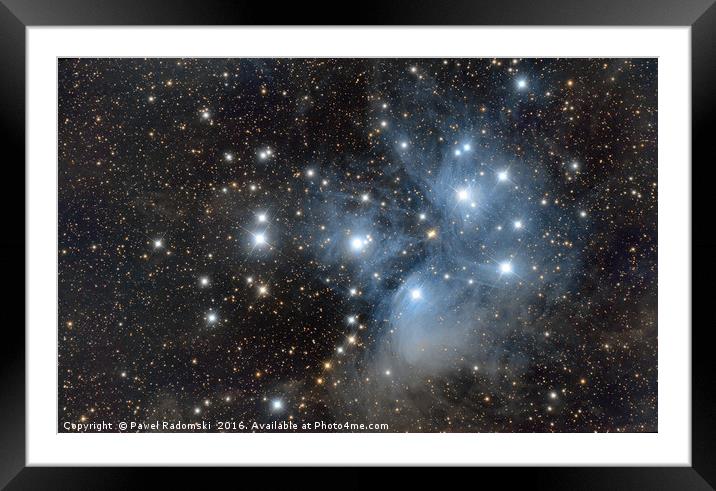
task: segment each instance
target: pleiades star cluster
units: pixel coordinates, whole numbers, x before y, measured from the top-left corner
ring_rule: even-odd
[[[657,59],[59,59],[58,296],[58,431],[122,431],[118,423],[161,424],[146,431],[300,431],[465,432],[653,432],[657,430]]]

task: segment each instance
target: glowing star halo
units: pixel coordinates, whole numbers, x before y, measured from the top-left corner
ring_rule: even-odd
[[[355,252],[363,252],[370,240],[359,237],[356,236],[350,239],[350,248]]]

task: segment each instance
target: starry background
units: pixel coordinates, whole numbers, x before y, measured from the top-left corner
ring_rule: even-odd
[[[59,59],[59,302],[58,423],[105,421],[278,421],[388,424],[379,431],[441,432],[654,432],[657,426],[657,60],[647,59]]]

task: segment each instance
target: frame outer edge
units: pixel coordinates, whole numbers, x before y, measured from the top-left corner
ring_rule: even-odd
[[[713,90],[716,85],[716,2],[712,4],[694,23],[691,29],[692,115],[692,264],[701,264],[699,268],[692,268],[692,430],[692,466],[712,487],[716,487],[716,394],[714,390],[714,369],[712,347],[713,328],[716,324],[716,311],[709,306],[713,303],[711,286],[716,273],[716,232],[710,227],[699,227],[699,237],[693,234],[695,224],[704,223],[713,208],[713,196],[712,175],[706,174],[713,163],[713,134],[710,126],[716,106],[716,95]],[[693,179],[697,172],[702,178]]]
[[[346,5],[343,12],[333,9],[325,9],[319,4],[309,5],[299,2],[287,3],[279,9],[272,3],[241,0],[185,0],[173,3],[166,0],[2,0],[25,25],[40,26],[67,25],[87,26],[138,25],[203,25],[292,25],[306,19],[313,25],[355,26],[360,25],[450,25],[454,26],[477,25],[518,25],[633,26],[687,26],[693,24],[714,0],[553,0],[549,1],[515,0],[496,2],[489,0],[379,0],[368,0]]]
[[[3,326],[5,338],[0,344],[0,407],[2,411],[0,428],[0,489],[25,466],[26,443],[25,438],[25,312],[24,308],[25,282],[25,215],[19,213],[17,192],[24,197],[25,167],[25,26],[4,4],[0,4],[0,65],[2,72],[0,79],[0,135],[4,155],[5,177],[14,181],[11,186],[16,188],[15,193],[7,189],[0,193],[0,204],[8,213],[4,214],[5,230],[0,236],[0,265],[11,278],[22,278],[21,289],[24,301],[15,303],[13,308],[18,311]],[[18,257],[18,251],[22,251],[22,262]],[[21,204],[26,210],[23,198]],[[8,299],[7,305],[14,305]]]
[[[3,0],[0,4],[0,60],[4,72],[0,80],[0,130],[5,150],[24,161],[25,101],[25,24],[57,25],[69,19],[69,24],[80,25],[98,24],[111,25],[109,17],[114,9],[107,3],[86,14],[70,8],[59,14],[44,0],[26,2],[25,7],[17,0]],[[693,15],[692,36],[692,100],[699,104],[692,104],[692,154],[705,156],[710,147],[707,123],[714,109],[716,100],[712,90],[716,83],[716,6],[713,1],[693,0],[680,14],[667,19],[662,6],[656,13],[646,14],[647,5],[643,2],[629,2],[631,14],[625,21],[634,25],[648,25],[661,18],[661,25],[685,24],[683,15]],[[692,433],[692,466],[704,480],[713,486],[716,481],[714,465],[716,434],[713,423],[716,419],[716,404],[710,375],[713,371],[708,352],[709,346],[704,332],[716,324],[716,315],[712,311],[699,328],[693,330]],[[12,343],[0,343],[0,379],[3,383],[0,398],[5,423],[0,428],[0,486],[4,486],[25,467],[25,353]],[[0,256],[10,270],[19,275],[20,264],[13,258],[12,249],[26,246],[24,232],[20,239],[0,237]],[[706,235],[693,242],[694,258],[716,253],[716,232],[701,232]],[[708,180],[693,180],[694,210],[709,209]],[[129,1],[125,13],[116,20],[130,24],[139,24],[140,10],[134,2]],[[703,272],[694,271],[693,282],[711,280],[716,272],[716,263],[706,260]],[[699,293],[694,287],[692,305],[708,303],[708,292]],[[18,206],[7,193],[1,196],[8,210]],[[177,17],[169,14],[163,23],[182,23]],[[561,20],[566,25],[580,16],[567,16]],[[210,23],[211,19],[200,17],[195,24]],[[192,7],[187,5],[178,14],[182,17]],[[21,218],[15,217],[12,227],[19,227]],[[543,20],[540,16],[528,23],[535,25]],[[251,22],[255,16],[247,15],[244,20]],[[645,20],[634,22],[642,13]],[[158,2],[150,1],[150,11]],[[489,25],[491,15],[482,20]],[[243,9],[237,6],[235,13],[240,14]],[[155,17],[151,14],[144,19],[150,21]],[[224,22],[229,24],[234,18],[227,18]],[[70,1],[73,5],[86,2]]]

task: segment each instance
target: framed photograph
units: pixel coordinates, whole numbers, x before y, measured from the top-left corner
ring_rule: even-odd
[[[516,475],[566,489],[712,489],[716,482],[709,334],[715,316],[703,307],[709,289],[692,289],[692,252],[713,254],[712,231],[692,245],[693,214],[708,209],[708,178],[692,179],[693,159],[707,159],[706,121],[713,109],[711,89],[716,81],[716,10],[711,1],[586,3],[560,2],[361,4],[350,18],[315,18],[303,4],[280,9],[241,2],[1,1],[3,134],[9,177],[5,197],[10,222],[4,248],[11,278],[25,276],[24,321],[6,325],[0,483],[14,489],[82,488],[125,488],[151,471],[183,482],[185,474],[137,467],[244,466],[458,466],[531,468]],[[713,276],[711,256],[700,262],[695,278]],[[702,318],[692,323],[692,306],[701,305]],[[24,202],[24,219],[11,212]]]

